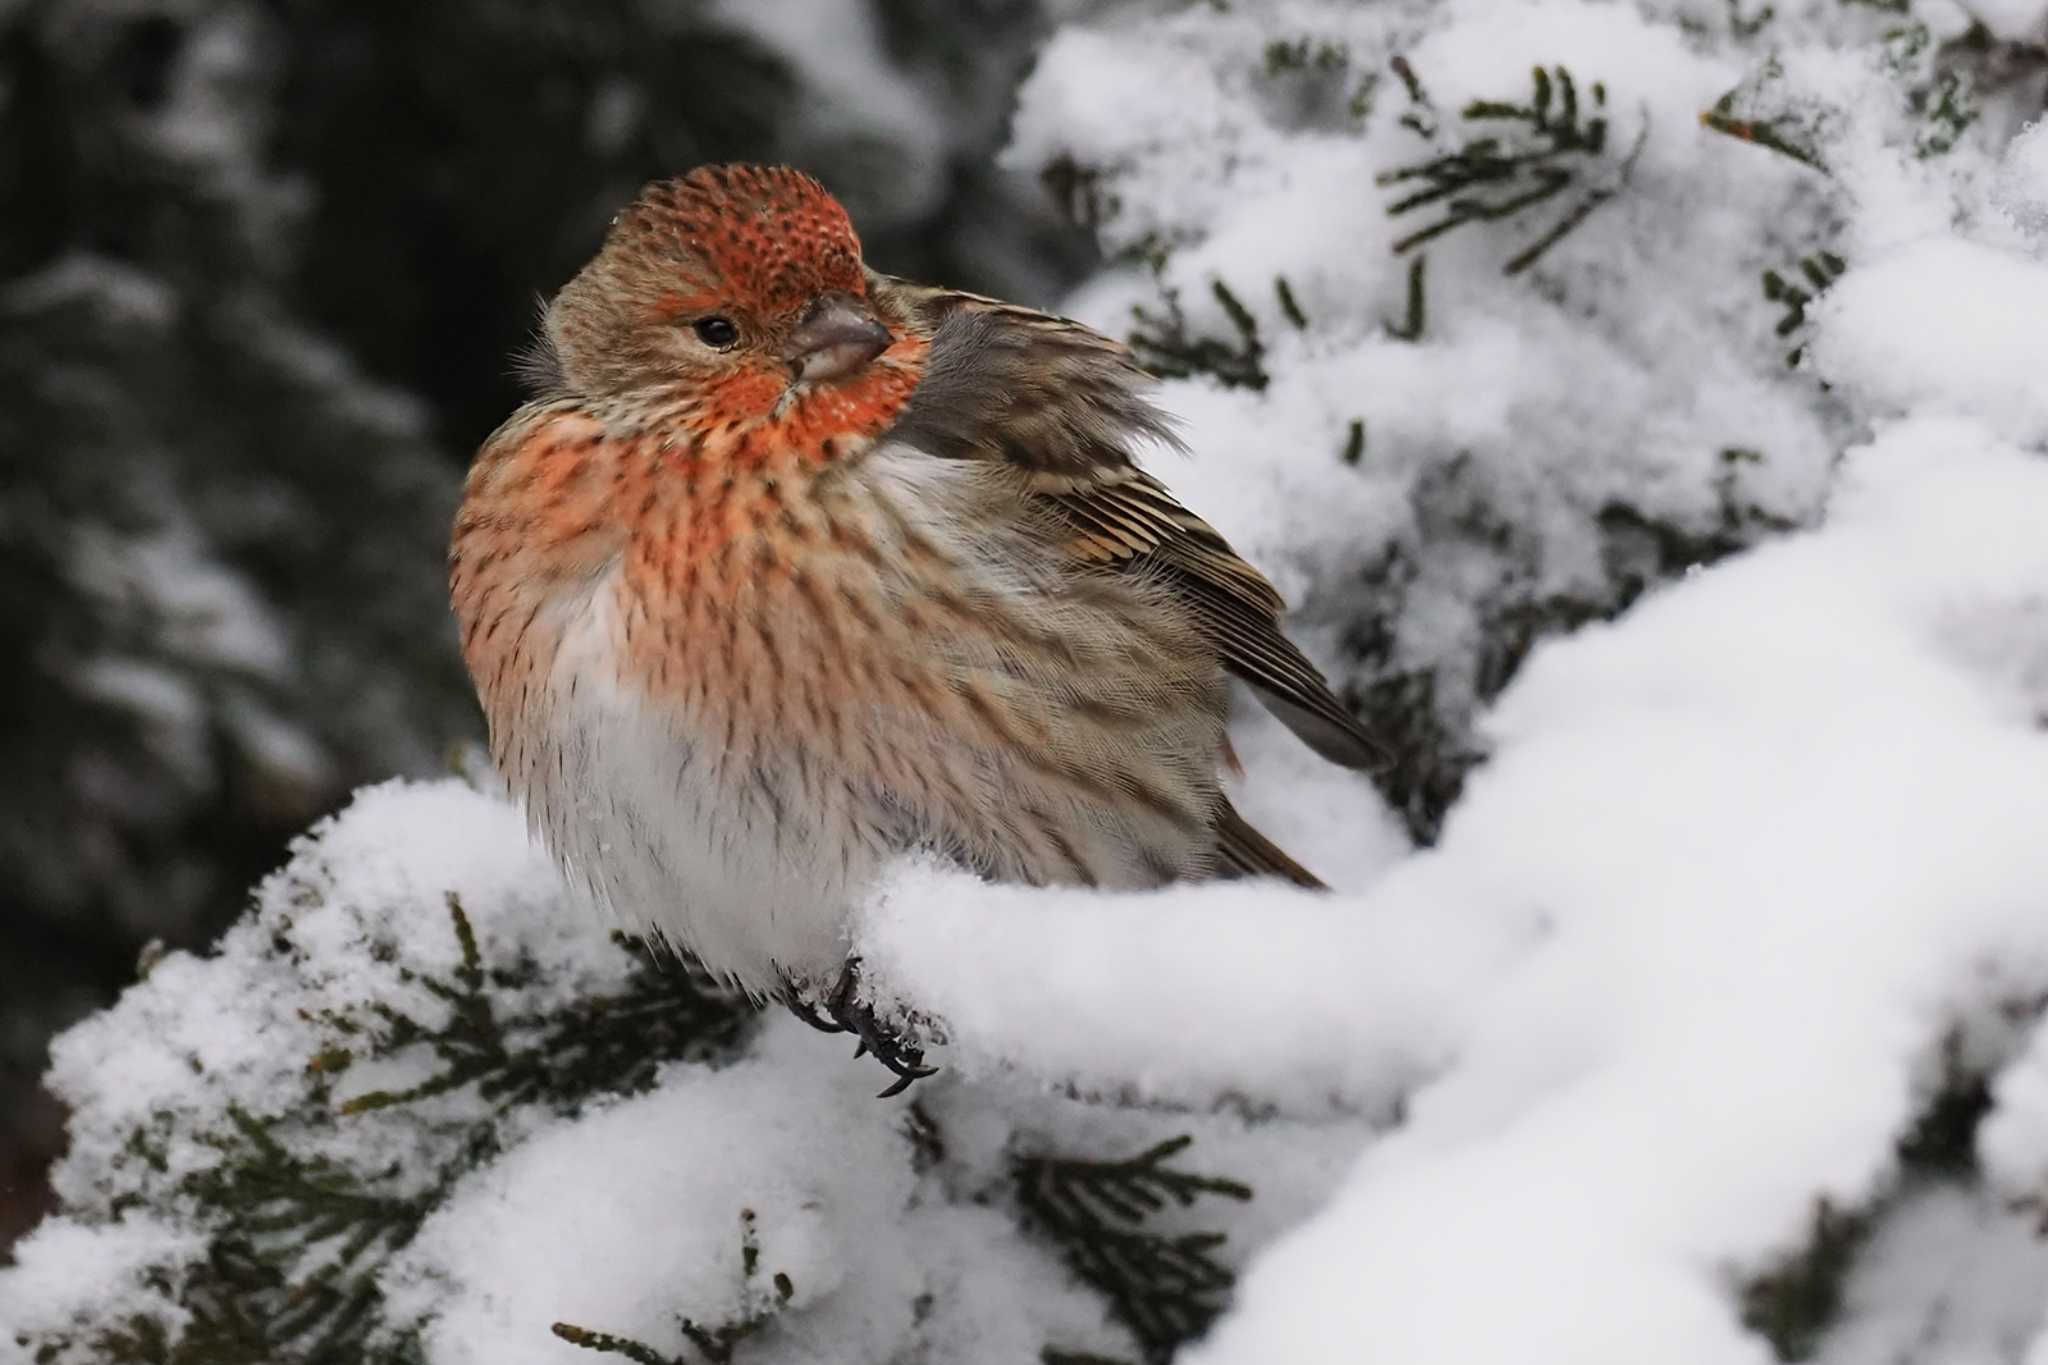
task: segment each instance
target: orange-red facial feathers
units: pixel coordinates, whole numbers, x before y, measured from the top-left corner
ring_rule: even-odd
[[[675,388],[714,398],[723,416],[766,416],[788,385],[821,309],[836,307],[856,320],[870,316],[860,243],[842,206],[812,177],[784,167],[712,166],[650,185],[614,220],[601,251],[558,295],[547,312],[543,387],[592,394],[642,393]]]
[[[653,184],[617,218],[611,234],[652,253],[668,255],[690,276],[705,279],[710,288],[691,291],[684,282],[659,303],[673,314],[724,305],[746,308],[765,320],[794,313],[818,296],[835,291],[858,296],[866,294],[859,240],[843,207],[812,177],[786,167],[706,166],[681,177]]]

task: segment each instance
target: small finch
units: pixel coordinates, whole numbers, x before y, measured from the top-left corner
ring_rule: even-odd
[[[999,882],[1119,888],[1255,873],[1320,884],[1238,815],[1221,788],[1228,678],[1240,679],[1313,749],[1339,764],[1372,767],[1379,750],[1279,626],[1283,603],[1266,579],[1133,460],[1134,446],[1177,443],[1127,350],[1079,324],[981,296],[912,284],[868,269],[846,212],[816,180],[790,169],[719,165],[651,185],[615,219],[599,254],[551,300],[531,368],[538,392],[482,446],[454,529],[449,578],[464,654],[488,718],[492,757],[572,884],[754,994],[775,997],[821,1028],[853,1030],[905,1083],[925,1071],[917,1049],[879,1023],[859,995],[843,937],[848,910],[893,854],[922,848]]]

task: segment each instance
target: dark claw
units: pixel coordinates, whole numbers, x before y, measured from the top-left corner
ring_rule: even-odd
[[[844,1026],[821,1015],[811,1005],[793,1000],[783,1002],[792,1014],[807,1025],[823,1033],[836,1034],[848,1032]]]
[[[849,1030],[834,1018],[828,1018],[805,1000],[801,989],[788,976],[783,975],[780,1000],[794,1016],[812,1028],[825,1033],[843,1033]],[[837,995],[835,991],[834,1003],[836,1007]]]
[[[855,1057],[870,1053],[899,1079],[879,1094],[877,1098],[889,1098],[900,1094],[915,1081],[935,1074],[938,1068],[924,1065],[922,1049],[902,1039],[876,1019],[869,1007],[857,1003],[858,983],[858,959],[850,959],[826,1007],[840,1031],[852,1032],[859,1041]]]
[[[826,1003],[833,1019],[843,1022],[847,1013],[853,1010],[859,982],[859,958],[849,958],[844,966],[831,996]]]
[[[892,1098],[904,1092],[914,1081],[936,1073],[937,1067],[924,1067],[915,1071],[903,1073],[894,1083],[877,1093],[878,1100]]]

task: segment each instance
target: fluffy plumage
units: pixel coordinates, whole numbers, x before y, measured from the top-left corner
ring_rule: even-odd
[[[978,296],[920,287],[866,270],[846,214],[814,180],[784,168],[710,167],[651,187],[615,221],[602,250],[547,309],[543,391],[488,439],[473,468],[451,548],[451,596],[499,765],[558,860],[594,897],[758,993],[826,993],[844,964],[843,913],[889,855],[922,846],[999,880],[1125,888],[1243,872],[1315,880],[1237,816],[1221,790],[1227,676],[1239,676],[1319,753],[1357,767],[1375,760],[1373,742],[1278,627],[1283,604],[1268,582],[1133,460],[1133,446],[1174,441],[1126,350],[1077,324]]]

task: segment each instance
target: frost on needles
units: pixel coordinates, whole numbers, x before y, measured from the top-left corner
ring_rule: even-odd
[[[513,810],[458,781],[373,788],[304,840],[210,957],[173,956],[55,1048],[51,1084],[74,1110],[58,1211],[0,1272],[0,1361],[21,1362],[1067,1362],[1665,1362],[2029,1360],[2048,1350],[2048,838],[2048,132],[2040,128],[2048,5],[1676,4],[1354,5],[1331,2],[1111,14],[1058,32],[1020,93],[1010,163],[1046,178],[1113,256],[1069,311],[1133,340],[1196,451],[1173,482],[1288,594],[1300,635],[1401,751],[1380,789],[1324,767],[1251,711],[1238,727],[1245,813],[1340,888],[1326,897],[1246,882],[1123,897],[996,887],[923,863],[903,866],[849,928],[873,982],[929,1024],[943,1074],[892,1104],[840,1043],[768,1016],[575,913]]]

